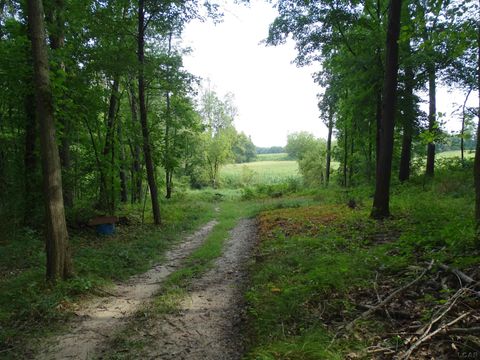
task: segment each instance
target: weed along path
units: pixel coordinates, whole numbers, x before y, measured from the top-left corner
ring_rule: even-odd
[[[84,305],[80,310],[76,311],[77,316],[67,333],[54,338],[46,344],[42,344],[42,349],[38,355],[37,359],[90,359],[96,352],[97,347],[114,334],[144,303],[149,301],[154,294],[158,292],[163,280],[182,265],[183,260],[204,242],[217,222],[213,220],[205,225],[184,241],[165,254],[165,261],[143,274],[135,276],[125,283],[118,285],[111,292],[111,296],[103,297]]]

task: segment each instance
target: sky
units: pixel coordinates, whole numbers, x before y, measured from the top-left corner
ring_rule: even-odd
[[[293,40],[279,46],[266,46],[260,42],[268,36],[268,28],[278,13],[265,1],[251,0],[249,5],[235,3],[225,0],[221,8],[224,14],[223,22],[215,25],[210,21],[203,22],[195,21],[188,24],[182,37],[184,45],[192,48],[192,53],[184,57],[185,67],[192,73],[205,79],[209,79],[212,87],[221,96],[228,92],[232,93],[239,113],[234,125],[238,130],[250,135],[255,145],[263,147],[285,146],[289,132],[308,131],[318,137],[327,138],[327,129],[320,119],[317,94],[323,92],[322,88],[313,81],[312,74],[319,69],[318,65],[300,68],[292,63],[296,55]],[[450,114],[455,107],[453,103],[463,103],[462,92],[456,91],[449,93],[446,89],[439,87],[437,97],[437,111]],[[449,132],[459,129],[460,121],[458,117],[450,116],[446,127]],[[428,111],[428,103],[421,106],[424,111]],[[472,92],[470,102],[474,102],[475,96]]]

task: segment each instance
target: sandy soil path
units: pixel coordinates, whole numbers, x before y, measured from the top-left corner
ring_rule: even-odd
[[[180,312],[166,317],[154,324],[153,329],[149,329],[149,333],[155,340],[146,351],[149,359],[183,360],[229,360],[240,359],[244,351],[244,340],[242,334],[245,311],[243,294],[246,283],[246,274],[245,267],[256,242],[256,220],[246,219],[240,221],[232,231],[229,239],[226,243],[223,254],[215,263],[211,270],[193,284],[187,297],[182,301]]]
[[[146,273],[133,277],[127,282],[116,286],[111,292],[114,296],[105,297],[89,303],[76,313],[78,316],[67,333],[54,338],[46,344],[42,344],[42,351],[37,355],[37,359],[89,359],[94,355],[98,346],[119,329],[138,308],[152,297],[159,289],[163,280],[181,265],[183,260],[196,248],[203,242],[217,222],[211,221],[181,243],[166,253],[164,263],[154,267]]]

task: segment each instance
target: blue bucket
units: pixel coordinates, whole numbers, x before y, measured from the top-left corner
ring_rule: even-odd
[[[97,234],[102,235],[113,235],[115,231],[115,224],[111,223],[106,223],[108,224],[100,224],[96,226],[96,230]]]

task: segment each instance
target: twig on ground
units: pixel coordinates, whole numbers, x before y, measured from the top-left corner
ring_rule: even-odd
[[[448,323],[441,326],[437,329],[434,331],[430,333],[426,333],[415,342],[400,359],[403,360],[408,360],[411,355],[421,344],[430,339],[437,334],[452,325],[456,323],[471,313],[467,312],[462,314],[453,320]]]
[[[388,312],[390,319],[393,317],[395,319],[411,319],[413,315],[409,313],[404,311],[390,309]],[[376,306],[361,304],[357,304],[358,308],[365,311],[373,308]],[[382,308],[377,308],[376,310],[375,308],[375,313],[384,315],[387,313],[386,309]]]
[[[382,300],[378,292],[378,272],[376,272],[375,280],[374,284],[374,288],[378,302],[380,303]],[[388,307],[384,307],[384,311],[387,316],[392,324],[394,323],[394,322],[387,308]]]
[[[432,260],[427,268],[416,278],[407,284],[400,288],[396,290],[379,303],[363,313],[358,317],[348,324],[346,327],[347,330],[351,330],[354,324],[359,320],[364,319],[370,316],[375,312],[381,307],[384,306],[393,300],[397,296],[404,291],[418,282],[433,266],[434,260]]]
[[[429,332],[434,324],[443,318],[453,307],[458,299],[462,296],[466,289],[462,288],[455,293],[441,309],[446,307],[445,311],[443,311],[425,326],[418,330],[416,334],[423,336]],[[449,303],[448,307],[445,306]]]
[[[461,282],[462,281],[464,282],[469,285],[476,283],[476,281],[472,278],[461,271],[455,268],[453,268],[449,266],[442,263],[439,263],[439,267],[454,274],[455,275],[461,280],[460,283],[463,285]]]
[[[447,333],[453,335],[457,335],[476,334],[480,334],[480,327],[472,327],[470,328],[454,328],[448,329]]]

